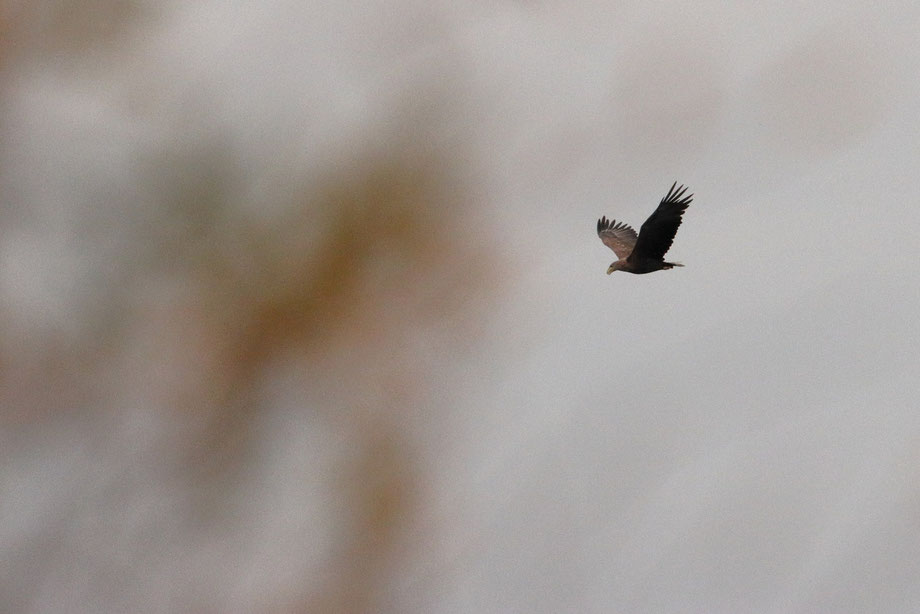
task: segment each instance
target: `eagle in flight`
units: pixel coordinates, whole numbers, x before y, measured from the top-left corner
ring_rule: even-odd
[[[675,192],[676,181],[657,208],[642,225],[638,234],[629,225],[602,217],[597,222],[597,232],[602,242],[615,252],[618,259],[607,268],[607,275],[617,270],[638,274],[643,274],[684,265],[676,262],[664,262],[664,256],[671,246],[684,212],[692,201],[693,194],[682,196],[688,188],[682,185]]]

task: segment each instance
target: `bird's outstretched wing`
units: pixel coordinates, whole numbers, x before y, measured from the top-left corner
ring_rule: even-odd
[[[676,232],[682,221],[682,214],[692,201],[693,194],[684,197],[687,187],[681,186],[675,190],[676,182],[661,201],[658,207],[641,226],[630,260],[641,259],[651,259],[662,260],[664,256],[671,246]]]
[[[624,259],[628,257],[633,250],[637,240],[637,235],[634,229],[624,223],[611,220],[603,217],[598,220],[597,227],[597,231],[598,235],[604,244],[614,251],[619,259]]]

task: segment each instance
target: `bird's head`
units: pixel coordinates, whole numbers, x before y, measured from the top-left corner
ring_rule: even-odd
[[[607,272],[608,275],[615,271],[621,270],[621,269],[623,262],[619,260],[614,262],[608,267]]]

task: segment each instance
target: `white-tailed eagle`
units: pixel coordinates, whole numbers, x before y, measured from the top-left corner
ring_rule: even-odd
[[[675,262],[664,262],[664,256],[671,246],[684,212],[692,201],[693,194],[683,197],[688,187],[682,186],[675,191],[676,181],[657,208],[642,225],[638,234],[626,224],[602,217],[597,222],[597,232],[602,242],[615,252],[618,259],[607,268],[607,275],[617,270],[638,274],[670,269],[683,264]]]

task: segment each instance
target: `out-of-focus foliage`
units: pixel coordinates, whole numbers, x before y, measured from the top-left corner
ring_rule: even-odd
[[[165,611],[373,611],[404,551],[404,535],[415,520],[419,474],[410,424],[425,407],[438,361],[468,351],[478,313],[488,305],[497,260],[488,238],[467,225],[478,204],[477,190],[464,179],[463,160],[411,133],[394,135],[383,147],[370,139],[340,163],[323,164],[323,151],[311,152],[302,171],[292,165],[257,192],[228,135],[211,129],[149,135],[144,127],[162,125],[161,118],[104,106],[112,96],[81,95],[84,107],[50,117],[60,124],[30,136],[26,89],[50,78],[49,94],[66,95],[97,81],[117,96],[129,91],[132,78],[116,67],[114,75],[99,74],[100,63],[116,66],[140,47],[131,38],[156,30],[170,9],[140,3],[95,1],[6,8],[7,58],[2,88],[13,111],[0,120],[5,138],[2,192],[10,196],[3,210],[4,298],[2,393],[4,504],[4,571],[0,579],[2,610]],[[119,134],[79,132],[85,111],[138,125]],[[25,155],[43,156],[37,167],[63,157],[69,166],[45,183],[26,167]],[[119,161],[92,140],[110,140],[130,157]],[[66,136],[57,154],[47,133],[56,129]],[[311,147],[293,136],[276,147]],[[80,137],[92,144],[82,155]]]

